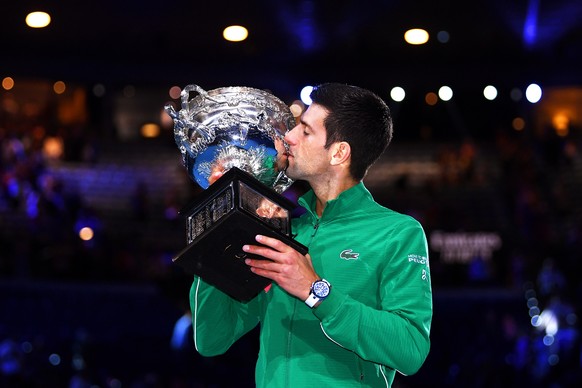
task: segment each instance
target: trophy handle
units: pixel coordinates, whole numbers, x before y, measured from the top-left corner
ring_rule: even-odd
[[[208,97],[208,94],[204,89],[197,85],[193,84],[188,84],[190,85],[185,86],[181,92],[181,99],[182,109],[186,109],[187,110],[189,109],[190,95],[191,92],[197,92],[204,99]]]
[[[181,93],[181,97],[182,111],[188,112],[190,107],[190,93],[194,91],[198,93],[201,96],[202,100],[209,98],[207,93],[204,89],[199,86],[194,84],[185,86]],[[215,138],[214,131],[207,127],[205,125],[194,120],[189,120],[186,118],[188,126],[187,124],[188,129],[192,129],[201,136],[204,142],[208,144],[212,142]],[[188,139],[192,137],[185,134]]]
[[[186,157],[186,152],[190,157],[194,158],[204,149],[215,140],[215,131],[201,123],[191,119],[190,114],[190,92],[196,91],[203,99],[208,98],[208,93],[203,89],[197,85],[192,84],[185,87],[181,93],[181,102],[182,108],[178,113],[171,104],[166,104],[164,108],[165,112],[174,120],[174,138],[182,154],[184,161]],[[194,133],[198,135],[194,137]]]

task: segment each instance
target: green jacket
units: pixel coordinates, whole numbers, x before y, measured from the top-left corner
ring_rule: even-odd
[[[321,218],[315,214],[315,195],[311,190],[298,201],[308,211],[292,223],[296,240],[307,246],[316,272],[332,284],[331,294],[313,311],[303,302],[289,295],[275,284],[246,304],[238,302],[198,278],[194,282],[190,293],[195,343],[198,352],[206,356],[222,354],[239,338],[260,323],[260,350],[256,368],[256,387],[307,387],[311,386],[366,387],[390,387],[397,371],[407,375],[415,373],[424,362],[430,347],[429,335],[432,315],[432,298],[426,237],[420,224],[412,218],[376,204],[365,186],[361,183],[343,192],[337,199],[328,202]]]

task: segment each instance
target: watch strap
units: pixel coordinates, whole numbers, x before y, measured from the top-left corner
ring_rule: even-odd
[[[321,299],[316,296],[312,293],[311,292],[309,296],[305,301],[305,303],[311,308],[313,308],[317,302],[319,302]]]

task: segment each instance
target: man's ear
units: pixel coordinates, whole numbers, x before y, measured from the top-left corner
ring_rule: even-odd
[[[331,147],[332,148],[331,159],[330,163],[333,165],[339,165],[349,161],[351,156],[351,148],[348,142],[343,141],[334,143]]]

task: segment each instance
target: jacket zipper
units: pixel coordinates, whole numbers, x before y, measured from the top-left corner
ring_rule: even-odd
[[[317,218],[315,224],[313,224],[313,229],[310,238],[309,243],[308,243],[305,245],[309,248],[311,245],[318,230],[320,224],[320,220],[321,219]]]
[[[319,217],[316,221],[315,225],[313,227],[313,231],[311,237],[312,240],[315,236],[318,230],[320,224],[320,220]]]
[[[357,360],[357,364],[360,375],[360,384],[362,384],[364,380],[364,371],[361,359],[356,355]]]

